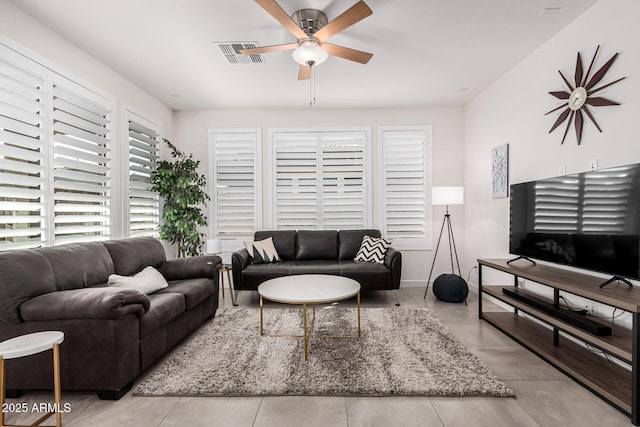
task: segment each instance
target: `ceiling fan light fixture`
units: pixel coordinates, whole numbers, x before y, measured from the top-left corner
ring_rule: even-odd
[[[316,66],[325,61],[328,57],[327,51],[320,46],[315,40],[305,40],[298,45],[300,46],[292,52],[293,59],[298,63],[305,66]]]

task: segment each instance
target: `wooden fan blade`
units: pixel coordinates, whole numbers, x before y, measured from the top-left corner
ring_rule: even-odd
[[[574,126],[577,140],[577,145],[580,145],[581,141],[581,137],[583,124],[583,118],[582,114],[580,110],[577,110],[575,116]]]
[[[595,97],[591,98],[587,98],[587,104],[594,106],[607,106],[620,105],[619,103],[600,97]]]
[[[311,67],[306,66],[304,65],[300,65],[299,70],[298,76],[298,80],[307,80],[311,78]]]
[[[565,140],[572,122],[575,111],[571,111],[571,113],[567,122],[567,125],[561,142],[561,146],[563,144]]]
[[[598,130],[598,131],[602,133],[602,130],[596,121],[592,114],[589,110],[586,105],[582,107],[582,108],[588,117]]]
[[[579,86],[584,87],[589,76],[591,72],[591,70],[593,66],[600,47],[600,45],[598,45],[592,59],[585,75],[584,74],[584,79],[581,85]]]
[[[255,0],[263,9],[273,17],[290,32],[298,39],[305,39],[309,37],[295,22],[274,0]]]
[[[367,6],[365,2],[361,0],[322,28],[313,35],[317,39],[321,42],[327,39],[353,25],[372,14],[372,10]]]
[[[285,44],[266,46],[248,49],[243,49],[239,51],[241,53],[245,55],[255,55],[279,51],[290,50],[296,49],[299,46],[298,43],[293,43],[289,44]]]
[[[612,82],[599,87],[588,91],[588,96],[590,96],[604,89],[625,79],[627,77],[623,77],[621,78],[616,80]]]
[[[324,48],[327,52],[330,55],[338,57],[363,64],[367,64],[374,54],[328,43],[322,43],[322,48]]]
[[[571,94],[565,91],[553,91],[548,93],[559,99],[569,99],[570,95]]]
[[[575,89],[562,73],[561,71],[558,71],[563,80],[570,90],[571,91],[573,91]]]
[[[563,108],[567,108],[568,103],[565,103],[553,109],[546,113],[545,112],[545,116],[550,114],[558,110]]]

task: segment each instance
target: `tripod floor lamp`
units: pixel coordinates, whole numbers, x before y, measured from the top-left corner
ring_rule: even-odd
[[[449,186],[445,187],[432,187],[432,205],[446,205],[446,212],[444,216],[429,276],[424,296],[425,299],[426,297],[436,260],[445,225],[447,229],[450,257],[452,273],[455,274],[454,263],[454,255],[459,277],[461,276],[459,262],[449,212],[449,205],[459,205],[463,204],[463,187],[456,187]]]

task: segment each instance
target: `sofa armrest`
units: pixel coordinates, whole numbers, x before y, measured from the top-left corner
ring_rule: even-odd
[[[158,270],[165,278],[167,281],[174,280],[179,280],[199,278],[208,278],[213,279],[217,277],[217,273],[222,264],[220,256],[204,255],[206,256],[200,256],[180,258],[168,260],[159,265]]]
[[[150,309],[150,301],[147,296],[135,290],[110,287],[102,288],[86,288],[52,292],[35,297],[23,303],[20,307],[20,313],[23,321],[37,321],[79,319],[117,319],[133,313],[141,318]]]
[[[389,247],[385,256],[384,264],[391,270],[392,280],[392,289],[399,289],[400,285],[401,278],[402,262],[402,253],[393,247]]]
[[[246,248],[243,248],[232,253],[232,271],[234,287],[236,289],[242,289],[242,272],[250,263],[250,256]]]

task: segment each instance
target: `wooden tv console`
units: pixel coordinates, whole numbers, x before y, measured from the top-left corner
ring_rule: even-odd
[[[478,259],[479,316],[570,377],[629,416],[634,425],[640,425],[640,341],[639,337],[640,287],[629,287],[625,284],[600,288],[602,278],[540,264],[534,265],[524,259],[508,264],[506,259]],[[527,304],[504,294],[502,290],[505,286],[483,286],[482,271],[484,266],[513,275],[513,287],[517,287],[518,279],[523,278],[552,288],[554,297],[553,304],[558,309],[560,300],[560,292],[577,296],[629,312],[633,318],[633,330],[608,322],[612,329],[611,336],[596,336]],[[483,295],[492,297],[513,307],[514,311],[482,312]],[[565,334],[618,359],[631,366],[630,370],[605,358],[568,338]],[[519,314],[524,313],[538,320],[548,327]]]

